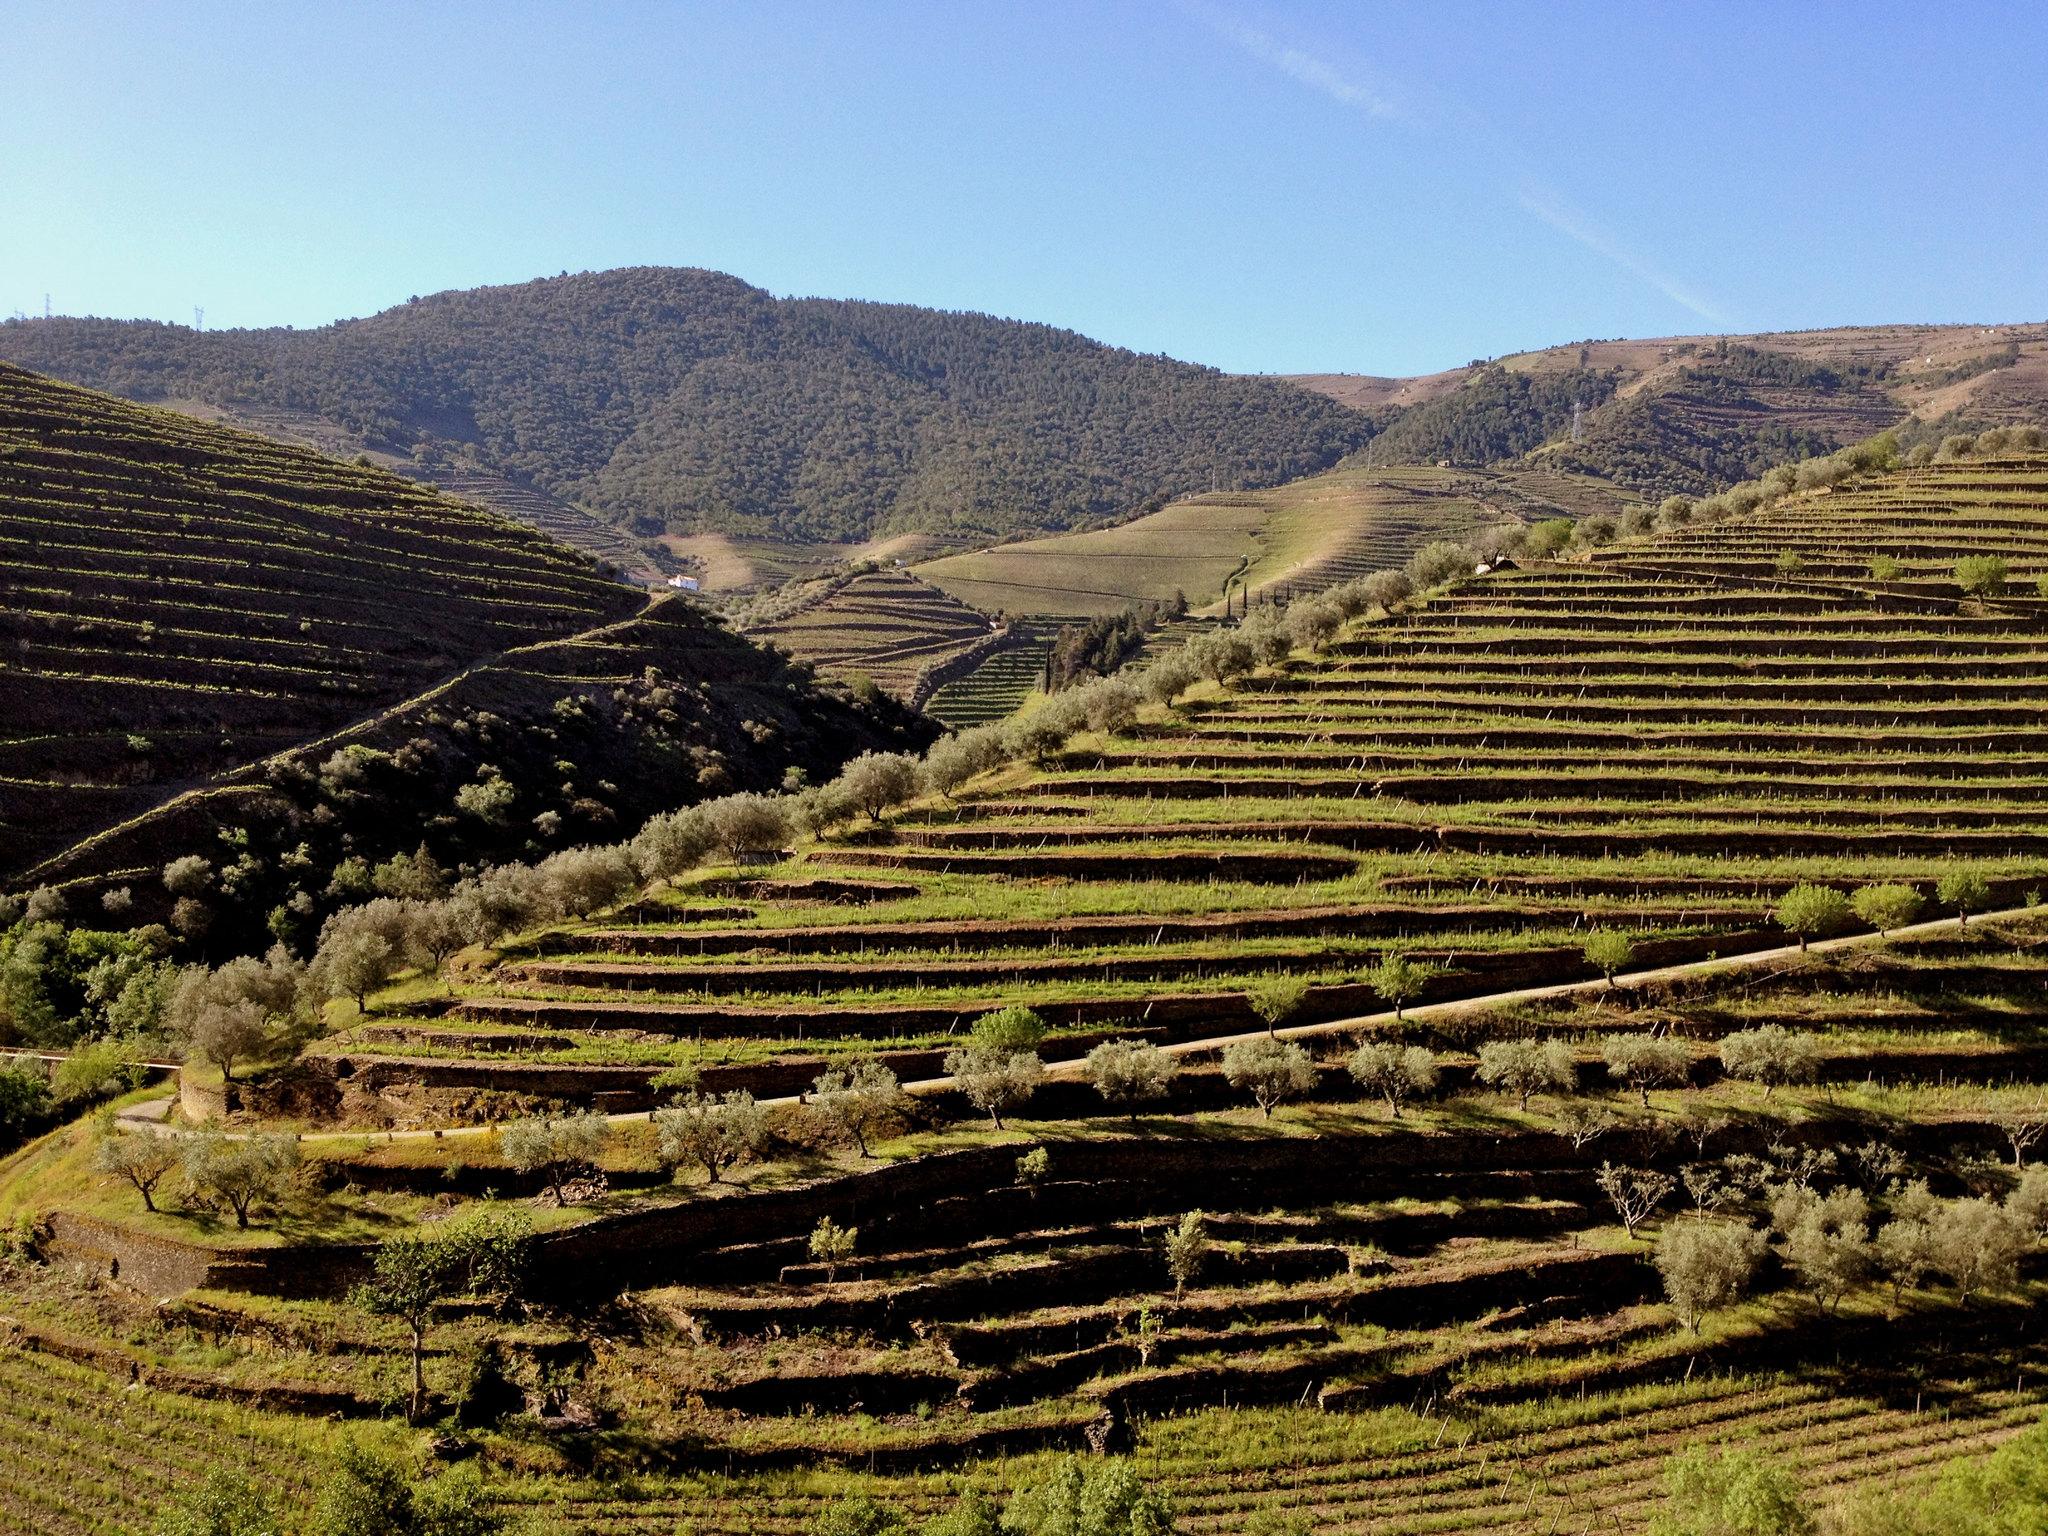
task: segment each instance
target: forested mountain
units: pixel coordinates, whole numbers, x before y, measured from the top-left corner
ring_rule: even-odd
[[[604,578],[590,560],[527,528],[390,474],[0,366],[0,814],[0,888],[61,887],[72,909],[172,920],[191,941],[228,947],[308,936],[378,862],[425,847],[444,866],[535,855],[634,829],[648,814],[737,789],[774,787],[792,766],[823,776],[860,749],[922,742],[931,728],[890,703],[819,687],[806,668],[733,634],[689,601],[648,597]],[[182,882],[165,883],[166,864],[197,859]]]
[[[1829,451],[1915,417],[1933,431],[1967,431],[2048,417],[2048,326],[1888,326],[1746,336],[1584,342],[1515,355],[1424,378],[1397,380],[1338,375],[1304,377],[1303,385],[1375,415],[1387,425],[1370,447],[1372,463],[1539,464],[1600,476],[1648,497],[1707,494],[1756,475],[1775,463]]]
[[[129,397],[310,412],[430,464],[452,457],[518,477],[645,533],[707,529],[827,541],[914,528],[994,534],[1071,526],[1199,488],[1271,485],[1327,466],[1371,436],[1370,418],[1306,390],[1108,347],[1049,326],[897,305],[774,297],[733,277],[695,269],[637,268],[423,297],[374,316],[315,329],[200,332],[160,323],[87,319],[19,320],[0,325],[0,358]]]

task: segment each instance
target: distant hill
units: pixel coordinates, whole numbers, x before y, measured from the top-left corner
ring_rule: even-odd
[[[1310,391],[1109,347],[1049,326],[897,305],[776,297],[727,275],[693,269],[637,268],[438,295],[316,330],[197,331],[151,322],[64,318],[0,323],[0,358],[127,397],[311,416],[439,473],[451,465],[515,478],[643,534],[709,531],[828,542],[910,530],[958,530],[983,536],[1073,527],[1195,490],[1272,485],[1329,466],[1371,436],[1370,418]]]
[[[930,730],[891,705],[819,690],[807,672],[727,631],[687,601],[649,599],[602,576],[592,561],[528,528],[390,474],[0,366],[0,738],[0,885],[71,884],[79,902],[128,884],[141,917],[170,915],[160,870],[174,856],[200,854],[213,870],[188,921],[248,934],[303,929],[344,892],[329,887],[349,859],[377,860],[427,844],[449,866],[617,836],[650,812],[735,788],[776,784],[791,764],[822,774],[861,748],[922,739]]]
[[[1811,332],[1581,343],[1517,355],[1411,380],[1339,375],[1303,376],[1296,381],[1386,423],[1370,450],[1373,463],[1499,464],[1522,459],[1604,477],[1651,498],[1716,491],[1788,459],[1824,452],[1914,418],[1932,429],[1961,430],[2048,418],[2048,325],[1863,327]]]

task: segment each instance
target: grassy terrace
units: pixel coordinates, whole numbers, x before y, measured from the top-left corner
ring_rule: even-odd
[[[826,675],[846,679],[863,678],[900,697],[910,696],[923,669],[950,659],[992,633],[988,616],[914,577],[899,571],[872,571],[832,584],[817,598],[788,615],[752,630],[754,636],[818,667]]]

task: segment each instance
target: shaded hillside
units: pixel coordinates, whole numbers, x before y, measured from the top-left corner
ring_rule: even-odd
[[[2048,413],[2048,326],[1888,326],[1736,337],[1688,337],[1572,344],[1411,380],[1335,375],[1304,376],[1299,382],[1333,399],[1374,412],[1388,427],[1370,448],[1373,463],[1499,464],[1539,452],[1554,467],[1602,476],[1649,497],[1704,494],[1757,475],[1774,463],[1829,451],[1916,416],[1925,423],[1958,430],[2040,420]],[[1574,405],[1582,412],[1574,441]]]
[[[452,458],[520,478],[644,532],[708,530],[830,540],[908,528],[963,528],[987,533],[1064,526],[1129,512],[1152,498],[1223,485],[1268,485],[1325,467],[1371,435],[1368,418],[1305,390],[1103,346],[1071,332],[977,315],[857,302],[777,299],[732,277],[693,269],[639,268],[429,296],[374,316],[310,331],[197,332],[154,323],[62,318],[0,324],[0,357],[121,394],[309,412],[430,463]]]
[[[15,885],[80,881],[79,900],[127,883],[140,916],[170,915],[160,870],[169,859],[197,851],[213,865],[187,926],[260,933],[275,908],[281,930],[308,923],[344,891],[329,891],[338,864],[429,845],[447,863],[545,850],[617,831],[654,810],[732,788],[775,784],[792,761],[823,771],[845,754],[917,731],[901,714],[818,692],[807,673],[731,634],[682,601],[655,603],[600,576],[589,560],[528,529],[399,478],[0,367],[0,687],[11,705],[0,727],[0,879]]]

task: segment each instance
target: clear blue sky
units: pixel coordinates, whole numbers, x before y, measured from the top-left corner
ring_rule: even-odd
[[[517,4],[14,0],[0,14],[0,309],[173,318],[204,305],[208,326],[323,323],[434,290],[636,263],[717,267],[775,292],[897,300],[1025,317],[1235,370],[1412,372],[1579,338],[1904,320],[2015,320],[2047,317],[2048,7],[1821,3],[1227,4],[1193,0],[1117,3]]]

